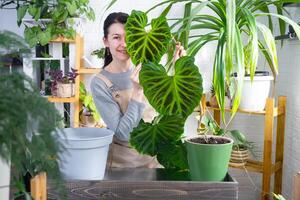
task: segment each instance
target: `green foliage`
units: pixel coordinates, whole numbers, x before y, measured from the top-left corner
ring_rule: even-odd
[[[167,169],[184,170],[188,170],[186,151],[182,139],[185,120],[199,103],[202,95],[202,79],[198,69],[194,64],[194,59],[191,57],[183,57],[177,60],[174,65],[164,65],[159,64],[162,56],[166,53],[167,49],[175,45],[169,45],[171,37],[170,29],[163,14],[159,17],[151,21],[152,28],[149,32],[144,30],[147,23],[147,17],[145,13],[138,11],[133,11],[125,25],[126,35],[127,50],[132,59],[135,64],[141,63],[142,66],[139,77],[140,83],[149,102],[158,113],[158,114],[151,123],[145,123],[142,119],[137,128],[133,129],[129,143],[141,153],[153,156],[157,156],[158,161]]]
[[[182,136],[183,130],[184,122],[181,116],[159,116],[151,123],[146,123],[142,121],[140,122],[139,126],[135,128],[131,135],[131,139],[130,144],[138,150],[141,154],[147,154],[152,156],[156,155],[160,148],[171,141],[176,142],[181,139],[181,134]],[[160,118],[158,123],[157,124],[158,118]]]
[[[85,87],[84,83],[80,82],[80,95],[79,97],[80,101],[83,105],[92,115],[95,120],[95,121],[99,122],[100,118],[100,114],[98,112],[94,103],[92,95],[88,93]],[[83,108],[80,112],[80,115],[83,111]]]
[[[192,113],[194,108],[199,105],[200,99],[202,95],[202,79],[199,73],[198,68],[194,63],[194,59],[190,57],[182,57],[176,61],[174,68],[175,68],[174,76],[169,76],[163,66],[155,63],[149,62],[143,65],[140,74],[140,82],[144,89],[145,96],[146,96],[152,106],[160,113],[165,115],[180,114],[184,117],[188,116]]]
[[[148,61],[159,62],[162,56],[166,51],[166,50],[171,38],[170,30],[166,21],[166,18],[162,16],[152,20],[151,23],[151,30],[147,31],[146,32],[145,28],[148,22],[147,15],[140,11],[133,11],[129,17],[125,26],[126,34],[126,38],[127,50],[131,58],[132,62],[136,65],[140,63],[144,63]]]
[[[187,51],[189,56],[194,56],[203,46],[212,41],[217,41],[213,75],[216,97],[222,112],[222,117],[225,121],[224,115],[225,83],[229,81],[230,77],[233,73],[237,73],[237,86],[234,99],[232,118],[238,108],[241,94],[245,71],[250,74],[252,80],[253,78],[257,64],[259,49],[260,49],[267,61],[275,77],[278,72],[278,63],[275,42],[273,34],[273,24],[271,16],[279,19],[280,30],[283,35],[285,28],[285,23],[289,24],[293,27],[300,38],[300,27],[293,21],[281,15],[284,11],[283,4],[285,0],[278,0],[274,1],[268,0],[226,0],[228,1],[221,0],[199,1],[189,0],[185,1],[185,13],[183,17],[172,19],[171,31],[176,39],[186,46],[188,40]],[[182,1],[167,0],[159,3],[148,10],[148,12],[158,7],[163,6],[169,7],[177,3],[182,3]],[[269,18],[269,27],[262,25],[257,22],[258,18],[264,16]],[[271,5],[275,6],[277,10],[277,14],[271,13],[268,7]],[[204,6],[211,11],[207,12],[213,14],[205,14],[201,13]],[[259,31],[262,33],[263,37],[259,39],[258,35]],[[300,2],[297,0],[291,0],[291,2]],[[244,35],[244,41],[240,36]],[[207,34],[198,34],[204,32]]]
[[[104,59],[105,57],[105,48],[100,48],[102,49],[99,49],[92,51],[91,55],[95,55],[100,59]]]
[[[31,52],[28,46],[22,37],[10,31],[2,30],[4,31],[0,31],[0,67],[3,65],[2,60],[4,58],[10,58],[10,59],[14,58],[18,58],[26,56],[28,56]]]
[[[274,199],[281,200],[285,200],[285,199],[282,195],[273,193],[273,195]]]
[[[242,147],[246,148],[250,150],[253,150],[254,147],[253,142],[249,142],[246,137],[241,131],[237,130],[227,130],[223,129],[212,119],[206,116],[204,116],[201,120],[202,127],[203,127],[200,131],[201,134],[205,134],[209,132],[213,134],[213,135],[222,136],[227,135],[232,138],[234,142],[233,144],[233,148],[242,148]],[[253,154],[255,153],[253,152],[252,152]]]
[[[22,20],[26,14],[30,15],[38,24],[30,27],[25,24],[25,39],[31,47],[33,47],[38,44],[45,45],[51,40],[61,35],[70,38],[74,38],[76,32],[71,28],[67,28],[66,23],[67,19],[80,16],[86,16],[90,20],[95,20],[95,15],[93,9],[88,5],[90,0],[66,0],[60,1],[46,0],[34,1],[36,0],[22,1],[16,1],[2,0],[1,3],[1,9],[9,8],[7,9],[15,8],[17,11],[17,23],[19,26],[22,24]],[[50,19],[50,21],[44,22],[38,21],[41,19]]]
[[[41,97],[37,89],[30,79],[21,74],[0,75],[0,91],[1,95],[0,102],[0,118],[2,119],[0,122],[0,156],[6,160],[6,161],[11,160],[11,164],[15,170],[16,174],[23,175],[29,172],[32,177],[42,171],[47,172],[48,176],[54,179],[58,185],[61,181],[58,165],[58,160],[57,156],[59,152],[63,150],[63,146],[55,140],[56,131],[60,124],[62,119],[60,115],[53,104],[49,103],[45,98]]]

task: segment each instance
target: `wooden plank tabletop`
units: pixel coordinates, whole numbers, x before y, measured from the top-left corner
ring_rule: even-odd
[[[124,200],[180,200],[185,199],[194,200],[198,199],[217,200],[222,199],[226,200],[233,199],[238,199],[238,183],[228,175],[226,181],[220,182],[205,182],[189,181],[189,178],[184,173],[175,175],[177,176],[171,176],[162,169],[147,169],[140,168],[136,169],[115,169],[107,171],[104,180],[100,181],[68,181],[65,183],[68,193],[68,199],[76,200],[87,199]],[[48,191],[47,199],[50,200],[59,199],[55,189],[49,188]]]

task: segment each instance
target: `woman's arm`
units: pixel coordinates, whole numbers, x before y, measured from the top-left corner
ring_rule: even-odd
[[[133,128],[137,126],[142,117],[142,113],[144,108],[144,104],[133,99],[129,101],[127,110],[123,115],[119,106],[114,100],[111,94],[105,84],[100,78],[94,77],[91,83],[91,88],[94,101],[97,108],[103,120],[106,124],[109,129],[115,132],[115,136],[119,139],[124,141],[128,141]]]

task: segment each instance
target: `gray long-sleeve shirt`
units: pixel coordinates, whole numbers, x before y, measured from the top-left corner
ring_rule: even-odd
[[[93,98],[96,106],[103,120],[106,124],[109,129],[115,132],[115,136],[119,139],[123,141],[129,141],[130,135],[133,128],[137,126],[142,117],[143,110],[144,108],[144,104],[133,100],[129,100],[127,111],[123,114],[118,104],[114,99],[110,91],[104,82],[99,78],[95,76],[91,82],[91,89]],[[132,83],[130,79],[132,69],[125,72],[119,73],[111,73],[103,69],[100,73],[110,80],[114,86],[118,90],[123,90],[132,88]]]

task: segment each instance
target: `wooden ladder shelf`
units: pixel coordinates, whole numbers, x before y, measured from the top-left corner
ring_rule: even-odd
[[[282,177],[284,145],[285,124],[286,112],[286,96],[278,96],[278,104],[276,108],[274,98],[268,98],[266,101],[266,105],[265,110],[257,112],[242,110],[236,111],[240,113],[245,113],[251,115],[264,115],[264,138],[263,157],[263,161],[248,160],[245,166],[241,166],[230,165],[230,167],[245,169],[243,168],[246,167],[247,170],[255,172],[262,173],[262,186],[261,199],[263,200],[270,199],[270,191],[271,177],[274,173],[274,193],[281,194],[282,188]],[[204,97],[202,101],[202,106],[205,108],[212,109],[214,112],[214,118],[219,125],[221,118],[220,108],[210,107],[208,103],[207,104]],[[273,135],[274,121],[277,116],[276,139],[275,152],[275,160],[276,161],[272,162],[272,153]],[[230,112],[230,109],[226,109],[226,111]]]

